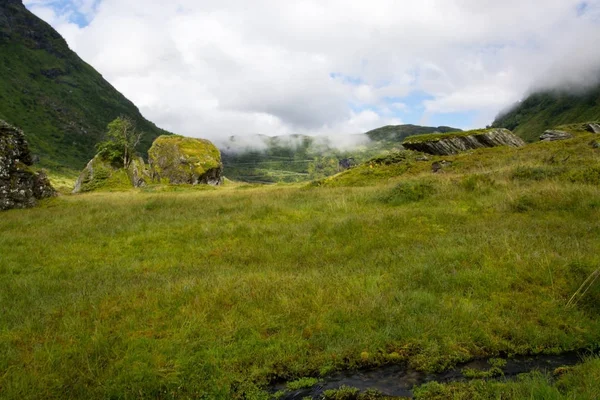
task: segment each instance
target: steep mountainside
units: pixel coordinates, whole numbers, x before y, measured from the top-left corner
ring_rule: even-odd
[[[515,105],[511,110],[498,116],[492,125],[493,127],[506,128],[528,141],[536,141],[545,130],[561,125],[570,123],[594,121],[600,120],[600,85],[585,92],[575,94],[562,91],[546,91],[533,94],[523,101]]]
[[[108,123],[120,115],[125,115],[135,120],[139,129],[145,132],[139,150],[145,153],[151,145],[154,138],[168,132],[161,130],[142,116],[136,106],[114,88],[96,71],[71,51],[63,38],[47,24],[28,11],[20,0],[1,0],[0,5],[0,119],[4,119],[25,130],[33,154],[39,156],[42,165],[52,168],[61,167],[80,169],[95,155],[95,144],[102,138]]]

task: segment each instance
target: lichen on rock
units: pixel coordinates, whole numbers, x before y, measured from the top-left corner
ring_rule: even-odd
[[[487,148],[500,146],[521,147],[526,143],[507,129],[492,128],[492,129],[479,130],[444,134],[440,134],[420,135],[408,137],[402,144],[407,149],[434,155],[453,155],[464,151],[482,148]]]
[[[164,135],[156,139],[149,151],[149,161],[153,174],[154,182],[165,182],[171,184],[201,184],[220,185],[222,181],[222,165],[220,152],[210,141],[203,139],[190,138],[177,135]]]
[[[54,196],[56,193],[44,172],[37,172],[30,168],[33,161],[24,133],[19,129],[5,122],[0,119],[0,211],[15,208],[23,208],[35,206],[38,200]]]

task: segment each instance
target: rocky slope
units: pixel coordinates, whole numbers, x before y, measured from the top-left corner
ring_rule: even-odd
[[[50,168],[66,167],[79,170],[94,156],[96,150],[94,146],[103,137],[107,124],[118,116],[125,115],[135,120],[139,129],[145,133],[139,149],[143,152],[147,151],[155,137],[167,133],[145,119],[140,113],[136,106],[115,89],[96,71],[71,51],[63,38],[50,26],[27,10],[20,0],[1,0],[0,5],[0,118],[20,127],[25,130],[32,152],[40,157],[41,164]]]
[[[405,148],[412,150],[434,155],[450,155],[473,149],[489,147],[505,146],[518,147],[524,146],[525,142],[507,129],[489,129],[485,130],[480,130],[464,132],[457,134],[443,134],[423,135],[413,136],[408,138],[402,143]]]
[[[34,206],[37,200],[54,196],[55,192],[44,173],[31,171],[32,159],[24,133],[20,130],[0,120],[0,211],[15,208],[24,208]]]

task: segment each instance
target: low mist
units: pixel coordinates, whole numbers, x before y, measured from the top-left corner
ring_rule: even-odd
[[[223,140],[215,140],[215,144],[222,152],[232,154],[251,152],[264,152],[268,149],[274,147],[288,148],[295,151],[302,147],[307,148],[309,152],[320,153],[325,153],[331,151],[341,151],[343,152],[355,150],[368,145],[371,141],[369,137],[365,134],[354,134],[350,135],[342,134],[335,134],[333,135],[310,136],[304,135],[294,135],[272,136],[261,135],[239,136],[232,136]]]

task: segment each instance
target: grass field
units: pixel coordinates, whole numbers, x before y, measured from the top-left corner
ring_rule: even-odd
[[[444,158],[453,162],[442,174],[431,174],[429,163],[409,159],[401,164],[367,164],[315,185],[228,185],[219,189],[179,187],[96,193],[51,199],[35,209],[3,212],[0,221],[0,398],[12,399],[108,398],[113,399],[160,398],[255,399],[268,398],[263,390],[271,380],[321,376],[337,369],[405,362],[421,370],[440,371],[467,359],[485,356],[546,353],[597,347],[600,342],[600,285],[595,285],[568,308],[567,303],[587,277],[600,267],[600,151],[588,145],[593,136],[582,135],[570,141],[532,145],[522,149],[490,149]],[[513,383],[476,382],[467,384],[429,385],[416,391],[420,398],[564,398],[596,398],[595,386],[584,384],[599,378],[600,364],[595,358],[561,376],[558,382],[538,374]]]

